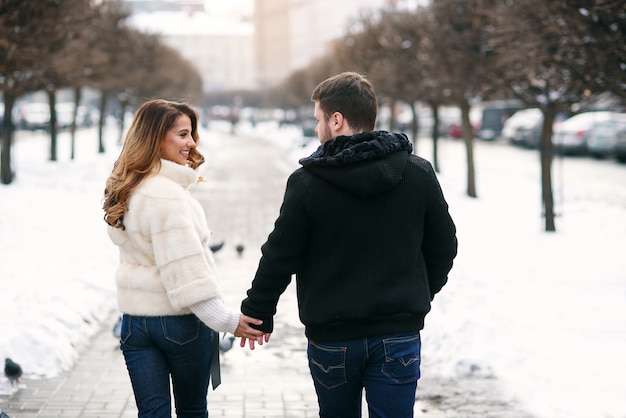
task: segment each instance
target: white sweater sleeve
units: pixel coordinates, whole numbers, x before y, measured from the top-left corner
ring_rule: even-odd
[[[207,300],[202,301],[188,307],[199,319],[212,329],[219,332],[229,332],[234,334],[239,322],[240,314],[227,310],[222,300],[216,296]]]

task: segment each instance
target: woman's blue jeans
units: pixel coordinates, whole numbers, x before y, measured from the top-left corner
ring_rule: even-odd
[[[171,417],[170,377],[171,379],[177,418],[208,418],[207,399],[214,332],[193,315],[147,317],[124,314],[122,319],[121,346],[131,381],[140,418],[154,418]]]
[[[421,342],[419,333],[357,339],[340,342],[321,342],[309,340],[307,353],[320,409],[320,417],[325,418],[335,417],[348,418],[361,416],[362,391],[365,389],[370,418],[402,418],[414,416],[415,394],[420,373],[420,358]]]

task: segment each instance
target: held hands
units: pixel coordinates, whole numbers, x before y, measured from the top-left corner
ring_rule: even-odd
[[[263,342],[268,342],[270,338],[271,333],[262,333],[262,335],[256,338],[256,342],[260,345],[263,345]],[[249,348],[252,350],[256,349],[255,348],[255,339],[249,338]],[[245,347],[246,342],[246,338],[242,337],[240,344],[241,347]]]
[[[240,316],[239,323],[234,333],[235,337],[241,337],[240,347],[244,347],[246,343],[246,340],[249,340],[249,346],[252,351],[255,347],[255,342],[262,346],[264,342],[269,342],[270,334],[253,328],[248,324],[261,325],[264,321],[241,314]]]

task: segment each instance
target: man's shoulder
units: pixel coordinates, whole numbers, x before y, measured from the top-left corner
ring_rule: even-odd
[[[313,176],[313,174],[305,168],[303,167],[299,167],[299,168],[292,172],[289,177],[288,181],[289,183],[298,182],[308,182]]]
[[[431,163],[427,160],[424,158],[414,154],[410,154],[408,162],[419,169],[430,172],[434,170]]]

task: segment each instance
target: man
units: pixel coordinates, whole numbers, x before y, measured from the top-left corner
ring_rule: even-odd
[[[318,398],[321,417],[360,417],[362,392],[365,388],[370,417],[412,417],[420,363],[420,332],[433,297],[445,284],[457,250],[456,230],[432,166],[426,160],[411,154],[412,146],[405,135],[373,130],[377,113],[377,100],[372,84],[359,74],[348,72],[331,77],[317,86],[312,95],[315,106],[316,132],[322,145],[310,156],[299,161],[303,165],[290,176],[275,228],[262,248],[262,257],[251,287],[242,303],[242,313],[264,320],[260,330],[271,334],[278,300],[290,282],[292,274],[296,275],[299,314],[307,336],[309,365]]]

